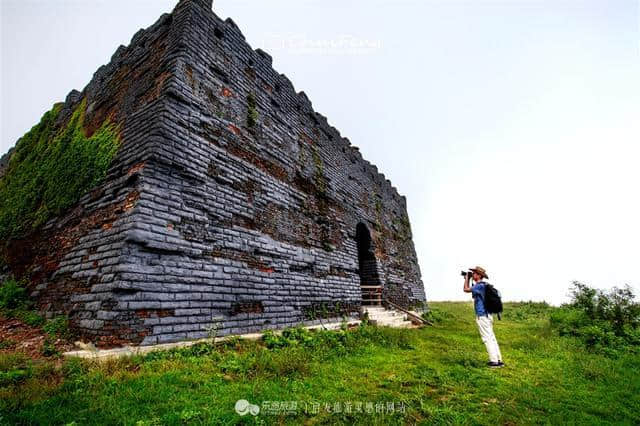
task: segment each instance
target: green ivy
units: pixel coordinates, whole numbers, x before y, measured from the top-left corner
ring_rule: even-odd
[[[74,204],[89,190],[97,185],[103,180],[120,143],[117,126],[107,121],[90,137],[85,136],[84,124],[85,100],[73,112],[67,124],[61,127],[56,127],[56,121],[63,104],[58,103],[42,117],[41,121],[19,140],[8,164],[6,173],[0,180],[0,239],[7,239],[29,233]]]

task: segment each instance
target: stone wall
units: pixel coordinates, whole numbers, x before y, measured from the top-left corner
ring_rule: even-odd
[[[108,116],[122,125],[123,146],[104,186],[87,195],[73,212],[46,227],[41,243],[34,235],[20,242],[32,255],[10,263],[37,283],[34,293],[45,311],[70,313],[75,329],[103,346],[128,342],[150,344],[204,337],[214,330],[217,334],[240,333],[322,321],[356,314],[362,300],[356,227],[359,223],[368,231],[375,261],[367,260],[369,274],[377,275],[386,298],[407,307],[425,300],[406,210],[406,201],[372,165],[316,111],[303,92],[296,93],[289,79],[273,70],[268,53],[250,47],[232,20],[221,21],[211,10],[210,0],[181,0],[171,15],[165,15],[153,26],[135,35],[130,46],[118,49],[110,64],[100,69],[82,93],[73,93],[65,111],[86,96],[88,108],[96,123]],[[54,251],[43,242],[63,240]],[[54,258],[43,271],[41,266],[47,255]]]
[[[34,232],[5,242],[2,246],[2,256],[14,276],[27,279],[38,308],[48,316],[59,314],[69,314],[72,329],[82,336],[106,346],[117,345],[126,342],[140,342],[149,331],[141,319],[135,317],[135,313],[112,311],[118,304],[119,293],[113,289],[119,275],[128,231],[135,219],[135,208],[139,195],[141,166],[152,153],[152,147],[159,141],[158,117],[162,110],[164,99],[160,96],[166,75],[167,45],[170,35],[172,16],[167,14],[162,17],[151,27],[136,34],[128,47],[121,46],[112,57],[110,63],[98,69],[90,82],[82,92],[73,91],[68,95],[55,122],[61,129],[68,121],[72,113],[84,99],[87,106],[85,113],[85,132],[91,135],[106,119],[119,125],[121,145],[103,184],[84,195],[77,204],[60,217],[50,220],[46,225]]]

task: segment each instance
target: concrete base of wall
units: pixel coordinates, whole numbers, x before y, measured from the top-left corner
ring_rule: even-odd
[[[142,355],[153,352],[181,348],[189,347],[199,343],[216,343],[238,337],[243,339],[258,340],[262,337],[263,333],[250,333],[239,335],[230,335],[222,337],[201,339],[195,340],[144,346],[127,346],[119,348],[107,349],[83,350],[71,351],[63,353],[63,357],[73,357],[103,361],[129,356]],[[341,322],[328,323],[330,324],[307,326],[303,328],[311,330],[324,328],[330,330],[340,329],[345,324]],[[353,319],[346,322],[348,328],[358,326],[362,321]],[[274,330],[274,333],[278,334],[282,333],[282,330]]]

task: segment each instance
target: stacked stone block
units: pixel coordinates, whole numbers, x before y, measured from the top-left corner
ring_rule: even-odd
[[[69,214],[50,222],[40,234],[11,243],[10,248],[22,247],[24,254],[11,257],[9,265],[18,274],[28,276],[34,283],[33,294],[45,312],[70,314],[75,331],[104,346],[126,343],[151,344],[267,329],[334,320],[356,315],[362,302],[356,226],[363,223],[371,236],[376,272],[386,298],[408,308],[425,301],[404,198],[323,116],[315,112],[304,92],[296,93],[289,79],[273,70],[269,54],[251,48],[233,21],[220,19],[212,12],[210,0],[181,0],[171,14],[163,15],[155,25],[136,34],[128,47],[120,47],[109,64],[99,70],[82,93],[71,92],[59,120],[84,98],[96,123],[108,116],[122,126],[122,146],[105,184],[85,196]]]

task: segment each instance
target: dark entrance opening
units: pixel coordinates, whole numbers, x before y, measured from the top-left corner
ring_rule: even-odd
[[[373,249],[371,236],[369,231],[364,223],[359,223],[356,228],[356,240],[358,253],[359,273],[361,283],[362,299],[363,305],[380,305],[381,301],[382,288],[378,272],[377,263]]]

